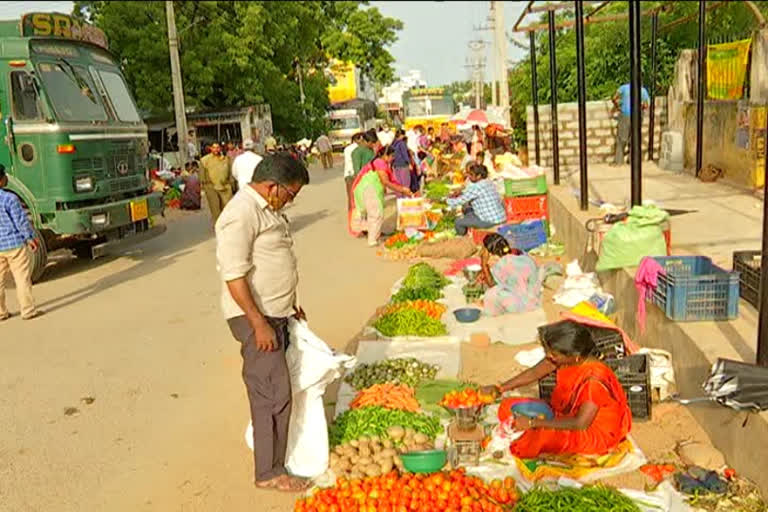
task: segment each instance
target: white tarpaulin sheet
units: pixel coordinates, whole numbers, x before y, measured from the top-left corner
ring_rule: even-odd
[[[391,358],[416,358],[425,363],[441,366],[436,378],[456,379],[459,375],[461,363],[461,356],[460,341],[456,338],[447,337],[426,339],[363,341],[359,342],[356,356],[358,364],[366,363],[368,364]],[[338,393],[335,413],[335,417],[348,409],[349,404],[354,398],[356,391],[343,380]]]

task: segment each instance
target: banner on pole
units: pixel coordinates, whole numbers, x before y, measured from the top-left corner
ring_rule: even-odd
[[[743,40],[707,46],[707,81],[708,97],[712,99],[729,100],[742,99],[751,42],[751,38]]]

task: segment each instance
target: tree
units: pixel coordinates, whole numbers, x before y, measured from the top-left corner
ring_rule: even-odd
[[[186,106],[198,109],[213,109],[267,102],[271,105],[275,131],[291,140],[315,136],[323,130],[328,103],[326,78],[323,72],[331,58],[351,61],[382,83],[387,83],[394,75],[391,64],[394,60],[386,48],[396,40],[402,22],[385,17],[376,8],[365,8],[362,2],[303,1],[299,2],[232,1],[178,1],[174,3],[179,40]],[[74,15],[91,22],[106,32],[112,51],[122,64],[127,79],[141,109],[154,115],[170,113],[173,104],[164,2],[77,1],[74,7]],[[303,82],[305,101],[300,103],[299,72]]]

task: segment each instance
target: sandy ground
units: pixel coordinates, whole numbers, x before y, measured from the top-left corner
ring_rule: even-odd
[[[290,511],[294,499],[285,494],[257,492],[252,486],[252,459],[242,436],[250,415],[240,373],[240,355],[218,309],[220,286],[215,269],[215,249],[207,213],[186,214],[175,212],[166,234],[126,253],[88,263],[59,256],[47,280],[34,288],[36,299],[49,314],[31,323],[15,318],[0,327],[0,510],[12,512],[43,511]],[[328,171],[312,168],[312,182],[287,212],[293,223],[301,276],[300,295],[312,328],[332,346],[343,349],[377,307],[386,301],[391,284],[408,268],[405,264],[380,261],[363,241],[351,239],[345,230],[345,195],[340,168]],[[8,306],[18,310],[12,289]]]
[[[219,284],[215,271],[214,246],[207,213],[171,212],[166,235],[120,255],[86,263],[58,255],[47,280],[34,288],[37,300],[50,314],[29,324],[16,318],[0,326],[0,472],[0,511],[289,511],[295,498],[289,495],[256,491],[252,485],[252,458],[242,438],[249,414],[240,374],[240,355],[218,310]],[[327,171],[314,167],[311,184],[287,212],[293,223],[301,276],[300,296],[313,329],[334,347],[353,349],[355,336],[376,309],[386,301],[391,284],[404,273],[408,265],[382,260],[363,241],[350,239],[345,230],[344,191],[339,169]],[[664,458],[679,438],[707,439],[692,417],[678,406],[657,406],[654,421],[635,425],[635,436],[651,458]],[[484,350],[464,345],[462,378],[492,383],[516,372],[514,354],[523,347],[492,346]],[[639,474],[619,478],[616,484],[642,488],[646,478]],[[557,316],[556,308],[546,308],[551,320]]]

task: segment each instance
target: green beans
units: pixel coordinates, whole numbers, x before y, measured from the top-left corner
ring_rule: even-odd
[[[358,439],[362,436],[373,436],[386,437],[388,428],[392,426],[400,426],[404,428],[410,428],[417,432],[424,434],[433,439],[442,429],[439,419],[435,416],[398,410],[390,410],[378,406],[347,410],[337,417],[329,428],[329,441],[332,447],[353,440]]]
[[[556,512],[560,511],[577,512],[640,512],[639,507],[628,497],[616,490],[605,486],[598,485],[596,486],[586,486],[578,489],[572,488],[562,488],[553,491],[536,487],[531,490],[522,497],[513,510],[513,512]]]
[[[374,322],[374,327],[385,336],[410,336],[431,337],[445,335],[447,332],[445,325],[439,320],[433,318],[424,311],[409,309],[397,311],[382,316]]]

